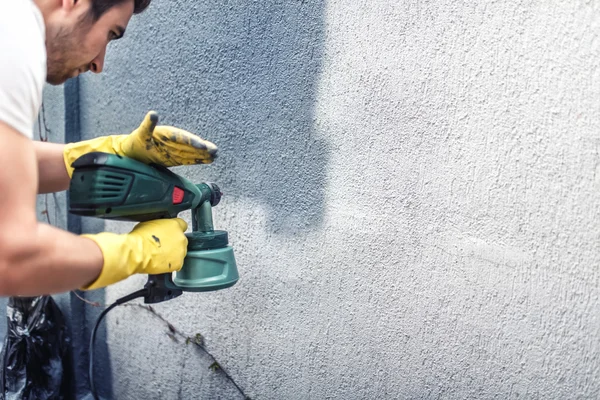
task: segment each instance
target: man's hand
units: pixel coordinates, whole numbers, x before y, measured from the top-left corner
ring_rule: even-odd
[[[184,233],[187,228],[186,222],[179,218],[148,221],[137,224],[129,234],[118,234],[105,232],[97,234],[87,234],[82,236],[93,240],[101,249],[103,256],[103,265],[101,273],[93,282],[82,288],[83,290],[98,289],[120,281],[134,274],[158,274],[179,271],[182,267],[184,258],[186,254],[188,240]]]
[[[128,135],[111,135],[66,145],[63,156],[69,177],[71,177],[73,172],[72,163],[83,154],[96,151],[106,152],[132,158],[148,164],[154,163],[169,167],[173,166],[211,163],[216,157],[217,149],[216,145],[184,130],[169,126],[157,126],[158,114],[150,111],[138,128]]]
[[[159,164],[167,167],[183,165],[204,164],[210,163],[216,158],[217,146],[210,142],[202,139],[192,133],[170,126],[156,126],[158,119],[158,115],[151,111],[146,116],[144,120],[138,128],[130,134],[124,137],[119,154],[148,164],[153,163]]]

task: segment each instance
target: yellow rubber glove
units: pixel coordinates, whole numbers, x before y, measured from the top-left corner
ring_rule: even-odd
[[[147,164],[154,163],[169,167],[182,165],[207,164],[214,161],[218,149],[216,145],[189,132],[172,126],[156,126],[158,119],[156,112],[150,111],[138,128],[128,135],[110,135],[79,142],[67,144],[63,154],[65,163],[69,177],[72,177],[73,169],[71,165],[76,159],[87,153],[97,151],[115,154],[135,159]]]
[[[122,280],[134,274],[157,274],[178,271],[182,268],[184,258],[187,252],[187,238],[184,233],[187,228],[186,222],[178,218],[147,221],[137,224],[129,234],[118,234],[105,232],[97,234],[86,234],[81,236],[94,240],[101,249],[104,259],[103,268],[97,279],[81,290],[90,290],[104,287]]]

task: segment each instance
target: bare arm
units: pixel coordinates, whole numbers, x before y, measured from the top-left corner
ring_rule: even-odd
[[[103,263],[103,255],[97,244],[93,241],[36,221],[35,209],[36,194],[38,187],[38,176],[36,150],[47,151],[46,155],[59,150],[56,146],[41,146],[34,148],[31,141],[4,123],[0,122],[0,202],[0,296],[22,295],[28,296],[57,293],[85,286],[94,280],[100,274]],[[45,167],[41,167],[45,179],[50,176],[48,185],[40,185],[45,189],[64,186],[64,176],[50,170],[59,169],[55,162],[49,160]]]
[[[38,173],[38,193],[47,193],[56,192],[68,189],[69,185],[69,177],[64,164],[63,156],[64,144],[50,143],[49,142],[33,141],[37,161]]]

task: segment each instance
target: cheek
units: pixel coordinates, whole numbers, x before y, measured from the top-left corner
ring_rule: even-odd
[[[83,53],[90,61],[94,58],[103,53],[107,45],[108,40],[104,33],[100,34],[101,33],[90,32],[83,47]]]

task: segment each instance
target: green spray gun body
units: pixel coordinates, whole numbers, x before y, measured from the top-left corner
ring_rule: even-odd
[[[212,183],[195,184],[161,166],[145,164],[132,159],[108,153],[93,152],[84,155],[73,163],[74,170],[69,189],[69,212],[78,215],[128,221],[145,221],[162,218],[175,218],[180,212],[190,209],[192,213],[192,233],[186,233],[188,240],[187,254],[182,268],[173,279],[172,274],[150,275],[145,287],[147,291],[145,303],[156,303],[177,297],[184,291],[198,292],[218,290],[233,286],[239,278],[232,247],[228,243],[227,231],[213,230],[212,208],[219,203],[222,193],[216,184]]]

